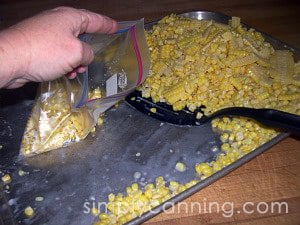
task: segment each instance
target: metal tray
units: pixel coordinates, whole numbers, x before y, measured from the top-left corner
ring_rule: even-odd
[[[194,165],[199,162],[212,161],[220,151],[211,151],[212,146],[220,146],[219,137],[211,129],[210,123],[199,127],[181,127],[164,124],[133,109],[123,102],[117,109],[111,109],[106,113],[104,125],[97,129],[95,137],[89,136],[84,141],[66,148],[55,150],[27,159],[19,159],[19,148],[23,132],[34,101],[36,85],[30,84],[18,90],[0,90],[0,144],[4,146],[0,153],[0,171],[11,174],[12,181],[8,188],[0,184],[0,219],[6,224],[51,224],[55,225],[84,224],[91,224],[96,218],[84,213],[84,203],[87,202],[91,205],[98,202],[105,202],[109,193],[125,192],[125,187],[136,181],[141,184],[148,182],[153,182],[156,177],[162,175],[167,181],[174,180],[185,182],[195,178]],[[212,183],[253,158],[288,136],[286,132],[276,137],[240,159],[168,201],[174,203],[182,200]],[[212,19],[218,22],[226,23],[230,17],[219,13],[199,11],[182,14],[184,16],[200,19]],[[277,49],[287,49],[292,51],[296,59],[300,59],[300,51],[263,33],[267,41]],[[132,225],[142,223],[163,210],[163,204],[128,223]],[[30,219],[25,218],[22,211],[29,205],[35,209],[35,216]],[[187,169],[183,174],[174,169],[177,161],[185,162]],[[133,177],[135,172],[141,172],[142,176],[139,180]],[[39,202],[35,201],[36,196],[43,196],[45,201]],[[29,173],[24,176],[17,175],[20,169]],[[146,28],[150,28],[154,23],[149,23]]]

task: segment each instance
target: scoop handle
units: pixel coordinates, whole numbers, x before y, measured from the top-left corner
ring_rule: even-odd
[[[290,132],[291,133],[300,135],[300,116],[293,114],[281,111],[270,109],[258,109],[262,111],[258,112],[264,115],[259,119],[263,120],[260,122],[268,126],[272,126],[280,128]]]
[[[270,127],[282,129],[293,134],[300,135],[300,116],[293,114],[273,109],[258,109],[242,107],[233,107],[229,108],[223,109],[213,114],[212,117],[217,117],[223,115],[241,116],[251,118],[261,123],[262,124]]]

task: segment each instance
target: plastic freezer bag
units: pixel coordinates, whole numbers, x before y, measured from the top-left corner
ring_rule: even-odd
[[[144,20],[139,20],[137,21],[128,21],[119,23],[119,30],[112,36],[97,34],[90,35],[85,35],[81,38],[91,45],[95,54],[95,60],[88,66],[88,70],[83,75],[79,76],[81,88],[81,91],[73,103],[73,108],[78,108],[85,106],[92,110],[95,118],[133,90],[144,81],[149,71],[150,63],[150,59],[148,47],[146,41],[144,30]]]
[[[21,154],[25,156],[30,156],[48,151],[57,148],[69,145],[71,143],[79,141],[85,138],[94,127],[94,121],[89,111],[85,107],[75,112],[71,111],[70,97],[68,90],[69,81],[64,77],[54,81],[41,83],[38,97],[35,103],[30,117],[27,123],[21,146]]]
[[[149,52],[145,37],[143,20],[118,23],[120,27],[117,33],[110,35],[92,34],[94,35],[84,35],[82,39],[92,45],[95,55],[95,59],[88,67],[84,74],[78,74],[76,78],[71,81],[64,77],[54,81],[46,82],[40,84],[40,90],[25,130],[21,146],[21,154],[25,156],[30,156],[65,146],[83,139],[93,130],[99,115],[109,108],[124,97],[141,83],[149,72],[150,62]]]

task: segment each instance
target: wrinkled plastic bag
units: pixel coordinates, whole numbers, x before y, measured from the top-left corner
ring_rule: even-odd
[[[26,127],[22,142],[21,150],[21,154],[25,156],[30,156],[48,151],[57,148],[69,145],[71,143],[79,141],[85,138],[93,128],[94,124],[93,118],[87,108],[83,108],[76,112],[72,112],[70,102],[69,95],[67,91],[68,80],[65,78],[60,78],[60,79],[53,81],[41,83],[39,89],[39,95],[35,103]]]
[[[20,151],[22,156],[30,156],[45,152],[54,149],[66,146],[84,139],[94,128],[98,119],[99,115],[115,104],[138,86],[145,78],[149,72],[150,62],[149,52],[145,37],[143,20],[118,23],[120,29],[113,35],[91,34],[86,34],[80,38],[91,45],[95,54],[94,60],[88,67],[85,73],[76,75],[78,76],[72,80],[63,77],[53,81],[40,83],[38,95],[24,133]]]
[[[118,23],[120,28],[116,34],[112,36],[104,35],[86,35],[81,38],[91,45],[95,54],[95,59],[89,66],[84,75],[79,77],[80,80],[81,90],[80,94],[74,99],[73,108],[78,108],[85,106],[92,110],[95,120],[103,112],[113,105],[128,94],[144,81],[148,73],[150,65],[150,61],[149,52],[145,37],[143,20],[137,21],[130,21]]]

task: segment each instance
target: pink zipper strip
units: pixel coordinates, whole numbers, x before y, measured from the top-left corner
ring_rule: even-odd
[[[143,67],[142,60],[140,52],[137,41],[136,36],[136,27],[135,25],[130,28],[130,32],[132,40],[133,46],[137,60],[138,64],[138,69],[139,71],[137,84],[136,84],[137,86],[141,84],[143,76]]]

